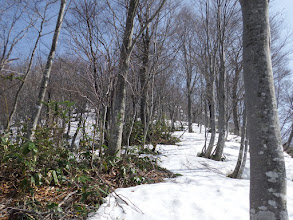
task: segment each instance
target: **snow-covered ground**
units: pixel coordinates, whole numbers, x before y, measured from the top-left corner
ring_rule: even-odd
[[[239,138],[230,134],[224,152],[226,159],[223,163],[198,157],[196,153],[201,152],[204,142],[204,135],[199,133],[199,129],[195,126],[194,128],[195,134],[184,133],[178,145],[161,145],[157,148],[162,154],[160,155],[161,165],[171,171],[183,175],[172,179],[168,179],[164,182],[156,184],[142,185],[134,187],[117,189],[114,194],[109,195],[106,199],[106,201],[99,209],[89,220],[172,220],[235,220],[249,220],[249,158],[243,175],[244,179],[232,179],[227,177],[233,170],[237,159],[239,148]],[[288,208],[290,219],[293,219],[293,184],[293,159],[286,155],[286,163],[288,183]],[[175,135],[180,136],[183,132],[176,132]]]

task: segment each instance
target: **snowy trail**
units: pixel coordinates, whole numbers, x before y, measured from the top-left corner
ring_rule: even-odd
[[[182,174],[182,176],[167,180],[161,183],[118,189],[115,192],[127,201],[128,205],[120,199],[115,199],[114,195],[107,196],[106,201],[90,220],[112,220],[110,219],[127,220],[220,220],[224,219],[231,220],[245,220],[249,219],[249,157],[244,173],[244,179],[238,180],[225,177],[233,171],[237,159],[239,147],[239,138],[230,135],[224,151],[227,160],[219,162],[202,158],[196,156],[201,150],[204,144],[204,138],[203,134],[199,134],[199,129],[194,127],[195,133],[190,134],[186,133],[182,136],[181,141],[178,145],[161,145],[157,148],[162,154],[160,155],[161,165],[174,173]],[[289,207],[293,207],[293,185],[292,181],[293,173],[293,160],[286,155],[286,163],[288,182],[288,206],[290,219],[293,219],[293,213]],[[174,134],[180,136],[183,132],[177,132]]]

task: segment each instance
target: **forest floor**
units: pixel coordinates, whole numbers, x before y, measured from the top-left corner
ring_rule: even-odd
[[[127,188],[121,188],[117,189],[105,199],[105,203],[100,207],[98,211],[91,216],[88,220],[108,220],[112,219],[127,220],[192,220],[219,220],[223,219],[232,220],[244,220],[249,219],[249,156],[243,175],[243,179],[232,179],[227,177],[233,170],[236,164],[240,143],[240,138],[233,135],[229,135],[224,151],[225,161],[215,161],[203,158],[197,156],[201,151],[204,144],[204,132],[200,133],[199,128],[194,125],[194,133],[175,132],[174,136],[181,137],[181,142],[176,145],[158,145],[157,149],[160,153],[157,157],[161,160],[160,165],[177,174],[176,178],[165,179],[164,183],[148,184]],[[287,154],[285,154],[286,167],[287,173],[287,189],[288,193],[287,197],[289,218],[293,220],[293,159]]]

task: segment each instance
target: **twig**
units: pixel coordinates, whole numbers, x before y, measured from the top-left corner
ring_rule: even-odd
[[[9,213],[9,210],[18,211],[16,212],[26,213],[34,215],[41,216],[46,215],[52,212],[52,211],[45,212],[41,212],[41,213],[31,210],[16,208],[12,207],[8,207],[6,208]]]
[[[69,198],[70,197],[79,191],[77,190],[76,190],[72,192],[67,195],[63,200],[63,201],[58,204],[58,207],[61,207]]]
[[[188,129],[189,128],[185,129],[181,135],[180,137],[179,135],[179,140],[181,138]]]
[[[100,180],[110,188],[111,192],[115,194],[116,196],[117,194],[117,197],[121,199],[126,205],[130,205],[122,198],[120,198],[120,196],[115,192],[115,188],[108,183],[96,172],[96,174]]]

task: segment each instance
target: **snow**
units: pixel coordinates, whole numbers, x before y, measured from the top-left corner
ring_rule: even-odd
[[[194,126],[195,134],[184,133],[178,145],[158,145],[157,147],[160,152],[161,166],[165,167],[171,171],[182,175],[175,178],[165,180],[165,182],[155,184],[143,185],[127,188],[121,188],[116,190],[105,199],[105,202],[94,215],[87,219],[92,220],[182,220],[219,220],[223,219],[232,220],[245,220],[249,219],[249,154],[248,156],[245,169],[243,175],[243,179],[232,179],[227,177],[233,170],[236,164],[239,150],[239,137],[229,135],[224,152],[226,159],[225,161],[215,161],[197,157],[197,153],[201,152],[204,142],[204,134],[199,134],[199,128]],[[286,154],[285,159],[287,174],[288,193],[287,197],[289,218],[293,219],[293,203],[293,159]],[[184,132],[176,132],[175,135],[179,137]],[[276,176],[272,173],[267,173],[273,178]],[[274,200],[270,203],[274,206]]]

